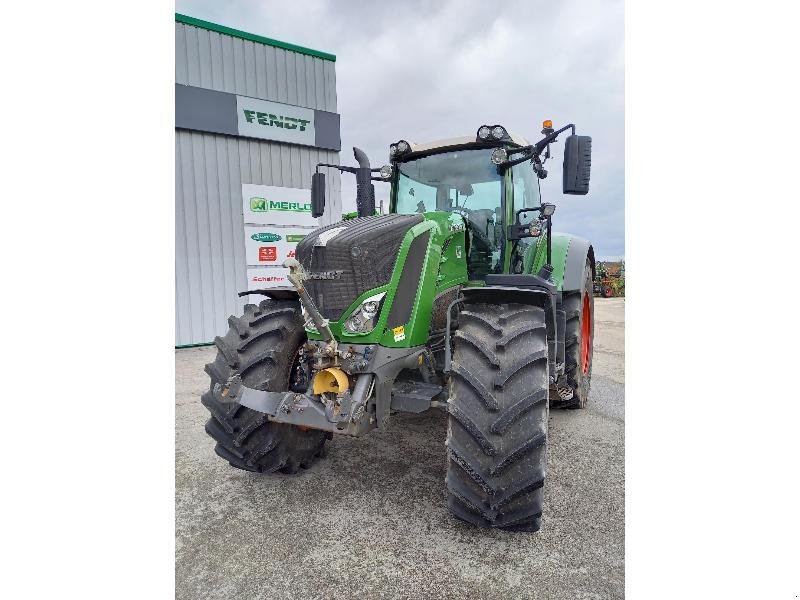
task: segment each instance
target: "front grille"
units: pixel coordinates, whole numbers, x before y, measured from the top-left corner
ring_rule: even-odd
[[[296,252],[297,259],[309,273],[339,271],[333,279],[310,279],[305,282],[305,286],[323,316],[330,320],[340,320],[345,309],[359,296],[368,290],[387,284],[390,280],[401,242],[409,229],[424,220],[422,215],[405,215],[394,214],[354,219],[340,222],[315,230],[298,244]],[[314,245],[324,232],[339,227],[346,228],[326,241],[324,247]]]

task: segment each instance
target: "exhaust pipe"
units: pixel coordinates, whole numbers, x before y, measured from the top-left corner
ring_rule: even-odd
[[[356,175],[357,187],[357,196],[356,200],[358,215],[359,217],[372,216],[375,214],[375,196],[369,160],[367,156],[361,149],[354,147],[353,150],[355,158],[359,165]]]

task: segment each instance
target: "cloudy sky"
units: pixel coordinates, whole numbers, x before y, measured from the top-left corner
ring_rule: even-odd
[[[552,118],[555,128],[573,121],[581,134],[593,136],[592,184],[588,196],[563,196],[560,187],[563,140],[553,148],[555,157],[545,165],[552,174],[542,182],[543,200],[556,203],[555,228],[591,239],[598,257],[612,258],[624,256],[624,3],[620,0],[508,0],[501,2],[473,0],[383,2],[359,0],[295,0],[291,1],[177,0],[175,11],[235,28],[336,54],[337,96],[342,129],[342,164],[354,164],[351,147],[355,145],[366,151],[374,167],[387,162],[388,143],[401,138],[419,142],[458,135],[472,135],[482,123],[499,123],[534,142],[539,138],[542,119]],[[345,173],[342,187],[344,210],[355,210],[353,181]],[[376,196],[386,197],[386,186],[376,182]]]

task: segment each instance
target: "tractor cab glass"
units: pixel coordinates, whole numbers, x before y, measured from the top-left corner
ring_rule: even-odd
[[[511,167],[513,195],[513,215],[519,214],[519,223],[525,225],[534,225],[539,219],[539,213],[535,211],[525,211],[524,209],[538,208],[541,204],[539,180],[528,160]],[[530,273],[534,262],[538,237],[526,237],[519,240],[512,246],[511,273]]]
[[[497,169],[490,159],[491,149],[459,150],[431,155],[397,164],[398,173],[393,198],[393,212],[411,214],[437,211],[454,212],[462,215],[467,225],[468,269],[470,278],[479,279],[490,273],[502,273],[502,259],[504,240],[502,201],[503,177],[497,173]]]

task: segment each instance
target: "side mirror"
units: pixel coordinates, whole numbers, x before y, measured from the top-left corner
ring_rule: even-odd
[[[588,193],[589,189],[591,162],[591,137],[587,136],[570,135],[566,140],[564,151],[563,170],[563,194],[584,195]]]
[[[312,175],[311,192],[312,217],[317,218],[323,216],[325,205],[325,174],[318,172]]]

